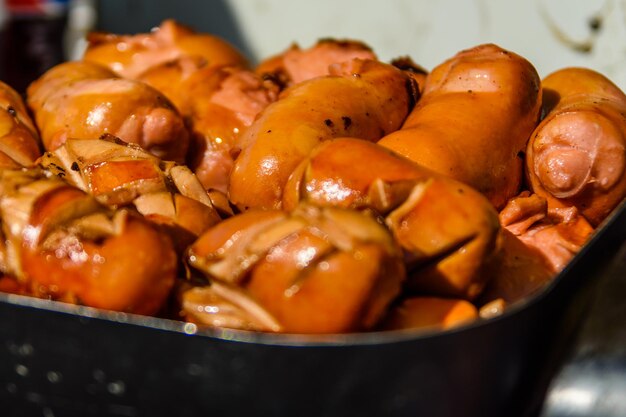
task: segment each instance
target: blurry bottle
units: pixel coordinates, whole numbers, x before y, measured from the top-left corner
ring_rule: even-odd
[[[87,46],[87,35],[96,28],[97,16],[96,0],[70,0],[65,37],[65,60],[76,60],[81,59]]]
[[[21,93],[25,92],[27,86],[47,70],[65,59],[64,48],[64,37],[66,29],[68,12],[68,0],[3,0],[7,17],[0,34],[0,79],[10,85]]]

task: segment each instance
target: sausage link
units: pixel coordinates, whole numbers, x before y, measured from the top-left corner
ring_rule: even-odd
[[[379,62],[356,59],[335,67],[333,75],[317,78],[297,84],[283,92],[281,98],[267,107],[245,133],[241,141],[241,152],[236,161],[230,178],[229,195],[232,202],[242,210],[253,207],[268,208],[280,208],[283,188],[289,176],[301,160],[305,158],[313,148],[323,141],[337,137],[349,136],[371,141],[375,141],[400,127],[414,102],[413,91],[409,76],[393,66]]]
[[[177,259],[170,238],[145,220],[125,210],[111,210],[99,204],[94,198],[54,177],[47,177],[37,169],[0,171],[0,212],[6,244],[2,258],[5,262],[4,271],[26,285],[32,295],[101,308],[141,314],[154,314],[161,308],[173,285],[177,266]]]
[[[546,116],[534,132],[528,145],[526,163],[529,183],[533,191],[547,199],[550,208],[575,206],[593,226],[597,226],[626,197],[626,95],[606,77],[590,69],[578,68],[564,68],[547,76],[543,81],[546,100]]]
[[[380,144],[413,160],[425,167],[468,184],[486,195],[497,209],[502,208],[508,199],[519,193],[523,177],[523,154],[529,137],[539,120],[541,104],[540,79],[534,67],[524,58],[492,44],[485,44],[463,51],[436,67],[428,74],[422,97],[406,120],[401,129],[381,139]]]

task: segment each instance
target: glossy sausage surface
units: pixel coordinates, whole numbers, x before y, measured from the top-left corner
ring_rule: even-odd
[[[255,72],[264,76],[270,76],[287,86],[299,83],[306,80],[329,74],[329,69],[331,65],[349,61],[356,58],[361,59],[376,60],[377,56],[369,46],[359,41],[344,39],[322,39],[311,47],[303,49],[297,44],[292,45],[282,53],[265,59],[255,68]]]
[[[499,223],[497,213],[485,196],[465,184],[433,172],[394,152],[377,144],[353,138],[339,138],[324,142],[309,155],[292,174],[285,189],[284,206],[288,210],[300,202],[356,209],[372,209],[384,216],[385,222],[404,251],[408,270],[407,287],[432,294],[474,299],[481,291],[490,276],[484,271],[496,252]]]
[[[229,286],[241,294],[237,297],[239,307],[254,305],[247,312],[262,310],[262,315],[269,315],[275,331],[298,333],[330,333],[360,331],[373,328],[384,314],[389,304],[399,293],[405,276],[401,253],[388,231],[370,216],[355,211],[328,207],[322,208],[303,204],[291,213],[277,210],[251,210],[227,219],[202,235],[190,248],[188,260],[191,266],[204,273],[210,281]]]
[[[171,161],[163,161],[137,146],[125,143],[114,137],[109,136],[101,139],[70,139],[54,151],[45,153],[37,162],[51,175],[59,176],[72,185],[95,197],[99,202],[113,208],[133,207],[146,218],[156,223],[166,226],[176,243],[178,253],[182,253],[190,243],[208,228],[221,220],[211,198],[198,179],[186,166],[178,165]]]
[[[583,68],[564,68],[547,76],[543,81],[547,104],[547,115],[534,132],[528,145],[526,162],[528,179],[533,191],[547,199],[550,207],[562,207],[575,206],[593,226],[597,226],[626,196],[626,95],[602,74]]]
[[[25,171],[0,170],[0,211],[7,243],[3,250],[4,270],[28,287],[30,293],[36,296],[101,308],[141,314],[154,314],[162,307],[173,285],[177,266],[175,251],[168,236],[140,217],[126,211],[112,211],[97,203],[92,197],[54,177],[47,178],[36,169]]]
[[[242,209],[253,207],[270,208],[280,208],[284,184],[293,170],[320,142],[337,137],[350,136],[374,142],[400,126],[411,108],[414,98],[411,81],[408,76],[395,67],[381,62],[355,59],[334,68],[333,75],[317,78],[297,84],[285,91],[279,100],[267,107],[245,133],[241,141],[241,153],[236,160],[229,186],[229,194],[232,202]]]
[[[150,68],[138,78],[162,92],[174,103],[190,126],[192,135],[187,163],[196,174],[205,188],[226,193],[230,174],[237,153],[236,144],[243,131],[253,122],[259,112],[277,99],[280,87],[269,79],[265,79],[251,71],[233,66],[211,66],[200,60],[189,57],[183,57],[176,60]]]
[[[428,74],[423,95],[403,125],[401,129],[381,139],[379,143],[437,172],[468,184],[485,194],[497,208],[503,207],[507,199],[519,193],[523,175],[522,171],[523,155],[529,136],[539,121],[541,100],[539,76],[532,64],[522,57],[492,44],[485,44],[463,51],[436,67]]]
[[[7,168],[15,168],[24,167],[32,165],[41,153],[41,144],[37,130],[29,114],[24,102],[18,93],[8,85],[0,81],[0,169]]]
[[[28,87],[28,102],[40,131],[43,144],[46,150],[54,150],[63,144],[68,138],[81,139],[96,139],[105,134],[112,134],[129,143],[137,143],[150,152],[162,158],[182,162],[186,155],[189,143],[189,133],[184,121],[175,107],[163,94],[144,83],[120,78],[110,71],[96,64],[76,61],[59,64],[45,73]]]
[[[151,67],[185,56],[199,57],[211,65],[227,65],[248,66],[247,59],[234,47],[226,41],[218,37],[204,33],[199,33],[173,20],[167,19],[153,32],[134,35],[119,35],[107,33],[91,33],[87,38],[88,44],[82,60],[96,63],[107,67],[119,75],[128,78],[136,78]]]

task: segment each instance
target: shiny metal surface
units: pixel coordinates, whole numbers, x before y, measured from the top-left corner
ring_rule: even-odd
[[[626,301],[626,242],[623,242],[620,249],[598,283],[592,303],[577,337],[571,347],[562,366],[555,376],[547,394],[541,417],[621,417],[626,416]]]

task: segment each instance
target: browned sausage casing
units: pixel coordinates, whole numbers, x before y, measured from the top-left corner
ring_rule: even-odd
[[[404,251],[408,265],[408,286],[412,289],[435,294],[473,299],[480,293],[489,277],[485,270],[497,251],[497,240],[499,225],[497,213],[485,196],[463,183],[435,173],[377,144],[353,138],[340,138],[322,143],[293,173],[285,189],[284,208],[289,209],[301,201],[319,205],[373,209],[384,215],[386,223]]]
[[[239,306],[254,305],[253,311],[263,311],[262,315],[271,318],[263,320],[274,331],[297,333],[331,333],[370,330],[382,317],[391,301],[398,295],[405,276],[401,252],[386,229],[373,218],[357,211],[329,207],[321,208],[303,204],[291,213],[277,210],[251,210],[228,219],[211,228],[189,250],[189,263],[218,285],[231,287],[240,292]]]
[[[21,97],[16,91],[6,84],[0,81],[0,168],[13,168],[26,167],[32,165],[39,156],[41,152],[41,145],[37,131],[29,115],[25,105]]]
[[[205,188],[217,190],[226,194],[230,175],[236,154],[236,143],[241,134],[253,121],[258,113],[278,97],[279,86],[272,81],[264,79],[251,71],[237,67],[211,66],[200,60],[189,57],[184,57],[177,60],[153,67],[138,78],[164,93],[176,106],[191,126],[192,138],[187,163],[196,174]]]
[[[283,190],[288,177],[302,159],[322,141],[343,136],[355,137],[374,142],[399,127],[411,108],[414,98],[413,84],[408,76],[399,69],[381,62],[355,59],[334,68],[333,75],[317,78],[297,84],[283,92],[281,98],[267,107],[245,133],[241,141],[241,152],[236,161],[230,180],[229,193],[231,201],[242,209],[253,207],[268,208],[280,208]]]
[[[465,324],[478,318],[478,312],[476,307],[471,303],[465,300],[434,297],[416,296],[406,298],[392,308],[380,327],[384,330],[415,329],[421,329],[426,331],[445,330]]]
[[[575,206],[595,227],[626,197],[626,95],[606,77],[592,70],[581,68],[565,68],[548,75],[542,82],[546,93],[547,115],[533,134],[527,150],[527,174],[533,191],[547,199],[550,207],[562,207]]]
[[[271,76],[287,86],[299,83],[306,80],[329,74],[329,69],[331,65],[352,60],[356,58],[371,60],[376,60],[377,56],[368,45],[355,40],[321,39],[314,45],[305,49],[300,48],[297,44],[294,44],[281,54],[267,58],[256,67],[255,71],[264,76]]]
[[[112,134],[129,143],[136,143],[160,158],[183,162],[189,145],[189,133],[180,114],[170,101],[161,93],[144,83],[120,78],[109,70],[96,64],[76,61],[63,63],[52,68],[29,86],[27,101],[34,114],[35,121],[40,131],[42,141],[46,150],[54,150],[63,144],[68,138],[83,139],[96,139],[104,134]]]
[[[125,143],[113,137],[97,139],[69,139],[62,146],[51,152],[46,152],[39,160],[39,165],[53,175],[57,175],[76,187],[92,195],[101,203],[114,208],[133,206],[145,217],[157,223],[168,226],[179,253],[183,252],[189,244],[210,226],[222,220],[210,197],[197,178],[186,166],[169,161],[164,161],[150,154],[136,145]]]
[[[0,170],[0,214],[4,233],[2,260],[2,269],[26,285],[33,295],[101,308],[141,314],[154,314],[161,308],[173,285],[177,266],[177,259],[169,237],[138,216],[126,211],[112,211],[97,203],[94,198],[54,177],[47,178],[37,169],[29,170]]]
[[[593,229],[583,216],[579,214],[575,207],[549,210],[545,199],[535,194],[525,191],[511,199],[500,213],[500,221],[503,227],[501,234],[501,249],[496,262],[492,262],[489,273],[492,277],[480,299],[482,303],[500,299],[509,304],[533,295],[542,289],[560,272],[580,249],[593,233]]]
[[[224,40],[212,35],[203,33],[197,33],[188,27],[182,25],[171,19],[167,19],[155,30],[149,33],[133,35],[120,35],[105,33],[93,33],[88,36],[88,45],[83,57],[85,61],[93,62],[107,67],[119,75],[128,78],[135,78],[151,67],[177,59],[183,56],[192,56],[201,58],[211,65],[226,65],[247,66],[247,59],[235,48]]]
[[[492,44],[478,46],[461,52],[432,70],[427,79],[423,95],[400,130],[383,138],[379,143],[439,173],[466,183],[485,194],[497,208],[502,208],[508,199],[518,194],[522,180],[522,154],[532,131],[538,123],[541,100],[539,77],[534,67],[526,59]]]

